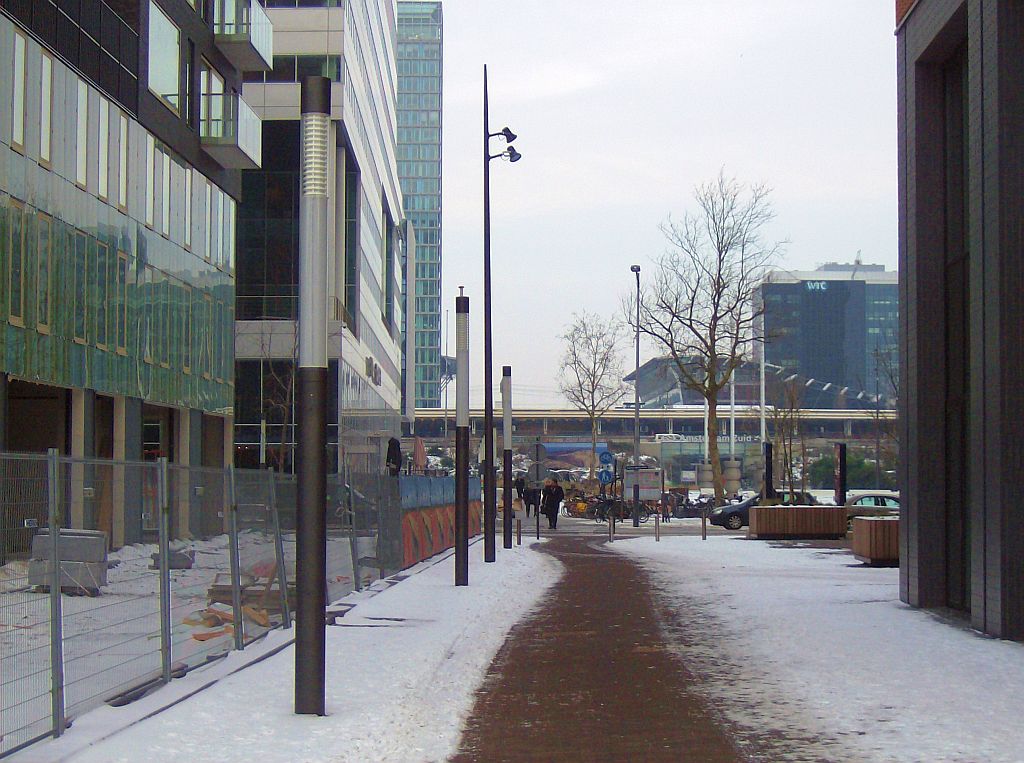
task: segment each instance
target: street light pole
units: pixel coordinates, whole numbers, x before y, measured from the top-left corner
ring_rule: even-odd
[[[330,82],[327,78],[310,76],[301,83],[301,159],[299,225],[300,268],[299,283],[298,368],[299,398],[298,402],[299,468],[297,488],[296,544],[297,550],[296,583],[297,603],[294,682],[295,714],[325,716],[325,671],[326,637],[324,611],[327,596],[326,583],[326,402],[328,362],[327,357],[327,245],[329,146],[331,141]]]
[[[501,386],[503,413],[503,548],[512,549],[512,532],[513,528],[512,513],[512,469],[512,393],[511,366],[503,366]]]
[[[631,265],[631,271],[636,275],[636,316],[635,349],[634,402],[634,466],[633,507],[632,518],[634,527],[639,527],[639,507],[640,497],[639,474],[640,459],[639,444],[640,439],[639,406],[640,329],[640,265]]]
[[[518,161],[521,156],[511,145],[504,151],[496,155],[489,154],[489,141],[491,137],[503,136],[509,145],[517,137],[507,126],[499,133],[489,133],[487,68],[484,64],[483,79],[483,185],[484,243],[484,394],[484,462],[483,466],[484,514],[484,562],[495,562],[496,498],[494,455],[493,371],[491,326],[490,245],[490,214],[489,161],[494,158],[506,157],[512,162]]]
[[[456,411],[455,528],[455,586],[468,586],[468,516],[469,422],[469,299],[459,286],[460,293],[456,300]]]

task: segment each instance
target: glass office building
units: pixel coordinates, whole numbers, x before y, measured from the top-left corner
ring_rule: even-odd
[[[244,172],[239,207],[236,336],[236,464],[248,466],[266,463],[287,471],[295,468],[296,424],[296,325],[299,312],[300,84],[310,74],[331,79],[327,221],[329,407],[329,442],[332,469],[378,470],[383,463],[389,437],[400,434],[403,414],[401,363],[405,309],[401,294],[405,248],[402,200],[396,164],[395,3],[369,0],[270,0],[267,13],[275,27],[289,31],[275,40],[272,69],[247,75],[243,91],[263,120],[263,140],[268,149],[261,169]]]
[[[812,379],[873,393],[895,398],[893,383],[898,377],[898,293],[897,274],[881,266],[857,264],[848,265],[828,264],[817,270],[808,272],[775,271],[761,287],[765,309],[766,361]]]
[[[441,2],[399,2],[397,23],[398,119],[398,168],[407,216],[414,227],[416,236],[415,259],[404,289],[407,308],[411,314],[407,329],[414,333],[412,344],[414,356],[406,361],[407,367],[414,371],[415,408],[441,408],[441,280],[442,266],[441,209],[442,48],[443,42]]]

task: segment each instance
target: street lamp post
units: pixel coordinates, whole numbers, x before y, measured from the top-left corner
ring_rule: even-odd
[[[468,586],[468,524],[469,412],[469,297],[465,296],[461,285],[456,300],[456,368],[456,435],[455,520],[455,586]]]
[[[483,164],[484,260],[484,391],[485,395],[484,412],[484,462],[483,466],[484,514],[484,562],[495,562],[496,496],[493,432],[494,428],[492,364],[490,264],[490,214],[489,161],[503,156],[513,163],[522,157],[511,144],[517,137],[508,127],[497,133],[489,133],[487,73],[487,68],[484,64],[483,81]],[[508,145],[506,150],[494,155],[489,154],[489,139],[502,136]]]
[[[636,275],[636,318],[635,351],[634,400],[634,466],[633,507],[632,518],[634,527],[639,527],[639,506],[640,498],[639,475],[640,458],[639,447],[640,434],[639,415],[639,377],[640,355],[640,265],[631,265],[631,271]]]

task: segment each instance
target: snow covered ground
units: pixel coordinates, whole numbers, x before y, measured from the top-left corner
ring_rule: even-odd
[[[686,617],[685,633],[667,616],[665,636],[742,744],[768,746],[771,761],[1007,762],[1024,760],[1024,727],[1014,720],[1024,713],[1024,645],[991,639],[898,602],[898,570],[863,568],[846,550],[786,546],[728,536],[619,539],[608,551],[630,555],[648,570],[664,607]],[[138,761],[366,761],[443,761],[457,749],[462,725],[490,663],[513,624],[527,616],[558,577],[559,563],[527,546],[499,552],[498,564],[483,565],[479,542],[471,546],[470,588],[454,588],[451,551],[403,573],[401,582],[381,581],[341,601],[352,608],[328,630],[327,717],[294,716],[292,632],[271,631],[262,642],[185,677],[128,707],[100,709],[79,717],[65,737],[37,745],[11,758],[21,763]]]
[[[454,559],[450,551],[407,571],[398,585],[380,580],[363,592],[348,594],[340,605],[355,605],[327,631],[327,717],[295,716],[293,631],[273,631],[261,642],[215,665],[199,670],[124,708],[104,707],[81,716],[63,738],[41,743],[12,757],[16,761],[134,762],[144,758],[149,763],[187,760],[284,762],[315,761],[440,761],[457,749],[462,721],[471,709],[474,692],[510,628],[529,611],[558,576],[559,564],[548,555],[532,552],[529,545],[500,551],[497,564],[484,564],[479,541],[470,548],[470,587],[454,588]],[[215,681],[214,685],[147,719],[143,718]],[[240,672],[230,672],[261,657],[266,658]]]
[[[664,603],[691,617],[686,631],[697,630],[698,640],[674,645],[687,664],[704,681],[708,695],[742,736],[750,740],[776,729],[804,739],[799,752],[773,759],[848,761],[1024,761],[1024,725],[1017,720],[1024,714],[1024,644],[992,639],[901,604],[898,597],[899,570],[863,567],[845,550],[784,546],[726,536],[711,536],[706,542],[694,537],[642,538],[613,544],[613,551],[631,556],[649,570]]]

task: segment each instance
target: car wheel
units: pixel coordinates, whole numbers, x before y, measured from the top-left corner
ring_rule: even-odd
[[[744,525],[742,517],[738,514],[730,514],[725,521],[725,526],[732,530],[739,530]]]

